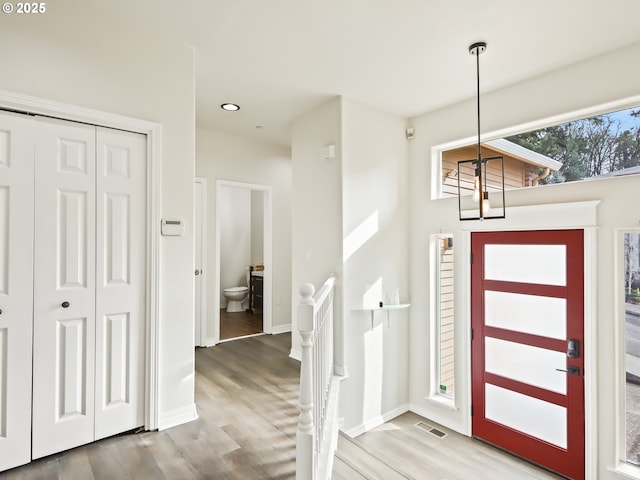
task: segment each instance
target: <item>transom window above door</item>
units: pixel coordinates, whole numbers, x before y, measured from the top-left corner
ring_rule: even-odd
[[[533,187],[540,185],[556,184],[591,179],[596,179],[640,173],[640,105],[548,126],[497,139],[482,142],[481,147],[483,158],[500,156],[504,158],[504,186],[506,190]],[[461,193],[470,195],[473,191],[474,172],[471,165],[459,168],[459,161],[477,158],[477,145],[470,144],[451,148],[443,148],[436,152],[439,158],[441,177],[438,198],[457,196],[458,180]],[[489,189],[500,190],[501,175],[497,170],[500,166],[487,164],[487,184]]]

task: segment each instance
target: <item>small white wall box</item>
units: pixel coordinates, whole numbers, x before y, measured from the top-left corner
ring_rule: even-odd
[[[326,146],[323,149],[323,159],[331,159],[335,158],[335,146],[336,145],[333,144]]]
[[[180,236],[184,234],[184,222],[181,220],[161,220],[161,234],[164,236]]]

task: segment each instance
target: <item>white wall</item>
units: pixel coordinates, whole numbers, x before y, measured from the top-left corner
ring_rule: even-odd
[[[410,240],[411,326],[411,350],[410,393],[412,409],[460,431],[469,431],[469,365],[457,357],[456,372],[456,410],[444,408],[427,401],[429,382],[429,314],[428,293],[430,289],[428,270],[430,264],[428,254],[429,235],[441,232],[451,232],[460,239],[461,225],[457,218],[457,199],[432,200],[430,191],[432,146],[473,136],[475,125],[475,101],[471,100],[412,120],[417,134],[410,147],[411,236]],[[597,275],[590,279],[596,282],[597,371],[585,372],[597,385],[597,425],[589,425],[597,430],[597,473],[593,478],[604,480],[620,478],[607,469],[615,465],[615,334],[614,237],[616,228],[638,227],[640,214],[629,208],[629,202],[637,203],[640,180],[637,176],[540,187],[507,192],[507,206],[531,205],[592,200],[601,200],[598,211],[597,254]],[[482,96],[483,132],[489,133],[609,102],[640,95],[640,85],[637,80],[640,75],[640,45],[636,45]],[[469,347],[466,335],[469,329],[469,319],[465,314],[468,291],[463,290],[464,286],[457,283],[455,293],[457,352],[464,356]],[[462,279],[468,266],[468,252],[456,250],[455,276]],[[587,452],[587,458],[593,458],[593,450]],[[540,227],[532,222],[530,228]]]
[[[161,238],[159,274],[160,289],[159,302],[160,331],[159,399],[160,423],[165,425],[194,418],[193,287],[193,234],[194,124],[194,65],[193,50],[182,45],[171,44],[134,32],[123,31],[118,25],[108,25],[79,9],[67,9],[60,3],[42,15],[2,15],[0,30],[0,54],[3,72],[0,76],[0,89],[11,92],[156,122],[162,124],[162,195],[160,208],[162,217],[184,219],[187,229],[182,237]]]
[[[216,180],[227,180],[268,186],[272,186],[273,230],[272,280],[273,286],[273,328],[285,326],[291,323],[291,213],[292,191],[292,167],[290,150],[282,146],[212,130],[199,128],[196,131],[196,171],[198,176],[208,178],[208,272],[215,271]],[[214,275],[209,275],[207,287],[207,336],[212,337],[215,305],[214,297],[217,287]]]
[[[252,206],[251,202],[252,192],[247,189],[223,186],[220,192],[219,199],[220,203],[219,208],[221,218],[219,219],[220,231],[220,296],[221,308],[226,308],[228,302],[223,293],[224,288],[243,286],[247,285],[246,274],[251,261],[252,241],[251,223],[252,219]]]
[[[409,301],[408,276],[408,150],[405,134],[406,120],[344,98],[343,107],[342,194],[343,198],[342,221],[344,245],[343,308],[345,343],[344,353],[349,377],[341,386],[340,408],[345,430],[359,432],[405,411],[408,407],[409,315],[408,309],[390,312],[388,318],[385,312],[376,313],[372,329],[370,313],[354,310],[381,301],[388,303],[399,287],[402,303]]]
[[[336,291],[338,305],[341,300],[342,266],[342,224],[341,119],[341,98],[335,98],[295,120],[292,126],[293,207],[292,212],[293,229],[291,254],[292,258],[292,356],[299,359],[301,338],[297,329],[297,305],[300,299],[299,288],[303,283],[312,283],[317,290],[333,272],[338,276]],[[323,159],[323,149],[329,145],[335,145],[335,159]]]
[[[341,388],[340,415],[344,420],[344,428],[352,433],[365,430],[408,409],[408,312],[404,311],[391,313],[389,327],[384,316],[377,315],[372,329],[369,312],[353,311],[362,307],[368,292],[379,289],[374,295],[376,304],[400,288],[404,299],[408,299],[407,236],[407,148],[404,130],[405,120],[344,98],[336,98],[298,119],[293,126],[294,225],[293,238],[293,295],[294,309],[299,300],[298,287],[309,281],[318,289],[331,273],[337,273],[336,312],[336,330],[344,332],[344,344],[336,345],[340,364],[344,362],[348,375]],[[323,150],[329,145],[336,145],[336,158],[323,158]],[[297,355],[299,347],[299,335],[294,331],[292,354]]]

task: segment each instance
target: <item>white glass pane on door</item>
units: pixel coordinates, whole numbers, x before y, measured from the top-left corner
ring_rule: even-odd
[[[484,253],[485,265],[485,279],[503,281],[549,285],[566,286],[566,245],[532,245],[486,244]]]
[[[566,339],[566,299],[486,290],[485,295],[485,325],[510,330],[558,339]]]
[[[567,448],[567,413],[566,408],[535,398],[518,393],[490,384],[485,385],[485,418],[563,448]]]
[[[557,371],[556,369],[566,369],[566,354],[564,353],[489,337],[485,337],[485,371],[524,383],[566,395],[566,373]]]

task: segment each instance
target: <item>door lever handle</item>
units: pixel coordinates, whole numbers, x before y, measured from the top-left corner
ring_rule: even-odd
[[[574,366],[570,366],[566,368],[568,369],[562,369],[556,368],[556,371],[568,373],[568,374],[578,376],[580,375],[580,367]]]

